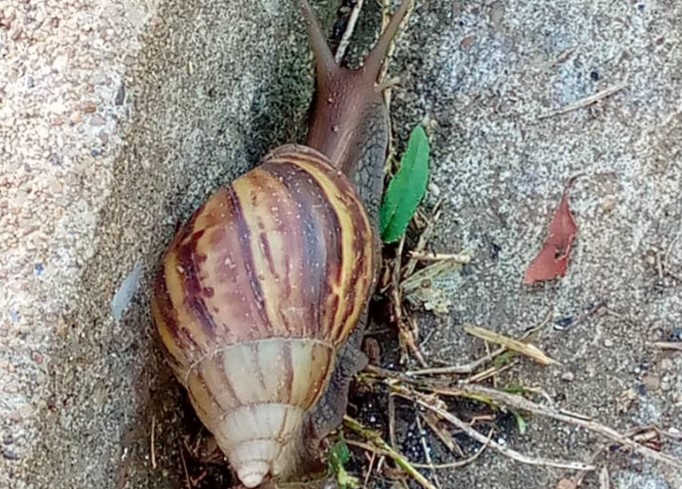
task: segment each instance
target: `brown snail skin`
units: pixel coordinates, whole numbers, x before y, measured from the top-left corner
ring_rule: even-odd
[[[316,89],[306,145],[287,144],[270,151],[255,168],[216,191],[180,229],[165,252],[154,285],[151,308],[164,353],[202,423],[210,431],[242,484],[250,489],[266,482],[296,480],[321,467],[320,450],[322,440],[341,423],[346,407],[349,381],[367,363],[359,348],[366,321],[368,304],[376,283],[381,258],[377,226],[388,140],[388,115],[377,80],[390,43],[406,13],[410,0],[404,0],[360,69],[353,70],[337,65],[306,0],[297,0],[306,21],[316,67]]]

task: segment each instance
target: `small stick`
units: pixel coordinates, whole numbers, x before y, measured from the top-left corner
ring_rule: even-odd
[[[419,431],[419,435],[423,450],[425,458],[427,462],[426,466],[433,471],[434,467],[433,461],[431,457],[429,447],[426,438],[426,433],[423,428],[421,421],[421,416],[418,412],[415,417],[417,426]],[[438,489],[442,489],[438,476],[435,474],[433,474],[433,478]]]
[[[187,467],[187,466],[183,451],[183,448],[181,444],[179,444],[179,449],[183,468],[186,479],[187,487],[188,489],[192,489],[192,485]]]
[[[405,375],[426,375],[449,374],[471,374],[476,371],[479,367],[509,350],[503,346],[498,349],[468,364],[457,366],[438,367],[409,371],[405,372]],[[520,338],[520,340],[526,339],[536,332],[540,330],[551,321],[552,315],[550,311],[545,319],[535,326],[526,331]]]
[[[661,349],[673,350],[682,351],[682,342],[653,342],[655,343],[650,343],[654,346]]]
[[[360,12],[363,6],[364,0],[357,0],[357,3],[351,13],[346,30],[345,30],[334,58],[339,64],[344,57],[352,36],[354,32]]]
[[[416,469],[411,464],[405,457],[393,449],[377,434],[364,427],[360,422],[346,415],[344,418],[344,425],[353,431],[367,439],[373,445],[378,449],[378,453],[385,455],[394,460],[399,467],[400,467],[418,482],[426,489],[438,489]],[[358,443],[351,440],[345,440],[349,444],[359,446]],[[366,450],[368,445],[363,446]]]
[[[536,458],[525,455],[502,445],[490,439],[490,440],[455,416],[438,406],[433,405],[433,402],[429,402],[419,396],[410,396],[409,393],[406,397],[411,399],[422,407],[431,410],[480,443],[486,443],[493,448],[502,454],[510,458],[519,462],[531,465],[560,468],[572,470],[588,471],[595,470],[595,466],[579,462],[554,460],[542,458]]]
[[[561,52],[551,64],[550,67],[554,67],[564,62],[577,50],[579,46],[574,46],[569,48],[568,48]]]
[[[435,225],[439,220],[441,213],[440,207],[445,197],[441,197],[437,201],[433,208],[431,217],[427,221],[426,227],[424,229],[421,233],[417,242],[416,248],[411,252],[411,256],[408,261],[402,272],[402,277],[405,278],[409,277],[413,273],[417,263],[417,259],[412,255],[424,251],[429,240],[434,231]]]
[[[421,413],[425,421],[445,446],[447,446],[449,450],[459,457],[464,457],[465,455],[461,448],[453,438],[450,432],[443,430],[438,424],[438,418],[434,413],[430,412]]]
[[[682,228],[680,228],[667,249],[663,260],[666,265],[669,263],[669,260],[672,253],[677,244],[682,238]]]
[[[618,92],[627,87],[628,82],[624,81],[603,90],[564,107],[547,113],[538,117],[538,120],[559,116],[589,106]]]
[[[463,253],[457,254],[431,253],[427,252],[410,251],[411,258],[421,261],[441,261],[452,260],[459,263],[463,264],[467,264],[471,262],[471,257],[467,254]]]
[[[388,71],[389,60],[392,56],[394,52],[397,38],[396,36],[391,43],[384,59],[380,73],[379,79],[383,80],[385,78]],[[382,33],[389,24],[391,19],[390,8],[390,0],[383,0],[383,5],[384,9],[382,17]],[[411,0],[410,4],[401,23],[400,30],[404,30],[414,9],[414,0]],[[387,106],[390,106],[390,91],[384,92]]]
[[[467,384],[472,383],[478,383],[483,381],[491,377],[495,378],[496,375],[509,369],[517,365],[517,362],[513,362],[505,366],[499,367],[492,367],[484,371],[462,380],[462,382]]]
[[[496,343],[509,349],[529,357],[544,366],[558,364],[559,362],[549,357],[541,350],[537,347],[529,343],[525,343],[494,332],[484,328],[472,325],[465,325],[463,328],[468,334],[492,343]]]
[[[675,467],[682,468],[682,460],[677,458],[654,450],[638,443],[608,427],[589,420],[560,413],[552,408],[535,403],[520,396],[507,393],[475,384],[459,385],[461,391],[476,395],[484,396],[500,404],[535,413],[563,422],[580,426],[603,436],[632,450],[636,453]]]
[[[601,471],[599,476],[600,488],[601,489],[609,489],[611,488],[609,472],[606,466],[604,466]]]
[[[391,446],[394,450],[396,446],[395,423],[395,401],[393,393],[389,392],[388,397],[389,422],[389,438]]]
[[[412,375],[416,376],[425,375],[454,374],[471,374],[484,364],[492,360],[496,357],[508,350],[504,346],[478,359],[467,364],[443,367],[439,367],[424,369],[409,371],[405,372],[406,375]]]
[[[473,462],[478,459],[488,446],[494,432],[492,428],[489,433],[487,438],[487,442],[482,444],[475,454],[463,460],[447,463],[430,465],[429,468],[438,469],[443,469],[460,468],[465,466]],[[426,468],[422,466],[425,464],[412,464],[416,467],[423,468]]]
[[[376,452],[371,452],[371,456],[368,469],[367,468],[367,473],[363,482],[363,488],[366,488],[371,474],[376,456]]]
[[[152,417],[151,428],[150,442],[151,458],[152,467],[155,471],[157,467],[156,461],[155,446],[155,416]]]

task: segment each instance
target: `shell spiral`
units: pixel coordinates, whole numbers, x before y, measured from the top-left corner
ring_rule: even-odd
[[[214,437],[244,486],[255,487],[267,477],[286,476],[287,464],[303,442],[305,417],[320,399],[334,368],[337,351],[355,328],[369,300],[376,278],[375,233],[364,207],[350,180],[319,151],[304,146],[284,145],[270,152],[255,168],[217,191],[196,211],[176,235],[165,254],[155,284],[151,309],[166,355],[177,377],[186,389],[199,418]]]

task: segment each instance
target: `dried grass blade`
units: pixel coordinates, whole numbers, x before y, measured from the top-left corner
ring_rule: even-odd
[[[531,358],[541,364],[546,366],[548,365],[559,364],[559,362],[547,356],[544,352],[534,345],[516,340],[494,332],[484,328],[472,325],[468,325],[463,328],[466,332],[480,339],[503,346],[510,350],[512,350]]]

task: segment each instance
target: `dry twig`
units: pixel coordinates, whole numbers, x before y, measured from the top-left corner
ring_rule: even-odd
[[[624,81],[600,91],[592,95],[577,101],[564,107],[539,116],[538,120],[549,118],[561,115],[589,106],[618,92],[627,87],[628,82]]]
[[[363,6],[364,0],[358,0],[350,15],[347,26],[343,34],[335,55],[335,60],[339,64],[344,57],[352,36],[354,32],[360,12]]]
[[[184,473],[186,479],[187,489],[192,489],[192,485],[189,474],[184,454],[183,450],[183,446],[179,443],[179,450],[182,464]]]
[[[535,403],[519,396],[478,385],[468,384],[459,386],[453,391],[453,395],[458,389],[462,392],[485,397],[499,404],[545,416],[563,422],[580,426],[588,430],[599,434],[617,443],[630,449],[634,452],[652,459],[675,467],[682,468],[682,460],[666,454],[658,452],[638,443],[608,427],[591,420],[562,413],[553,408]]]
[[[565,469],[586,471],[595,470],[594,466],[580,462],[553,460],[539,457],[531,457],[520,453],[491,440],[486,439],[486,437],[442,407],[443,402],[434,397],[429,398],[421,394],[404,389],[401,395],[427,409],[431,410],[454,426],[463,431],[470,437],[481,443],[486,443],[500,453],[516,461],[527,464],[540,466],[561,468]]]
[[[154,470],[157,468],[156,460],[155,445],[155,416],[152,416],[151,428],[150,441],[151,463]]]
[[[465,253],[456,254],[434,253],[423,252],[415,251],[411,251],[410,256],[416,260],[421,261],[437,261],[452,260],[462,264],[467,264],[471,262],[471,256]]]
[[[468,325],[463,328],[467,333],[489,342],[496,343],[505,347],[510,350],[515,351],[531,358],[543,365],[549,365],[560,363],[550,358],[534,345],[522,342],[491,331],[484,328]]]
[[[658,348],[666,350],[671,350],[682,351],[682,342],[653,342],[652,345]]]
[[[467,364],[451,366],[430,368],[410,371],[405,372],[406,375],[420,376],[427,375],[456,374],[471,374],[483,365],[489,362],[508,350],[504,346],[478,359]]]

